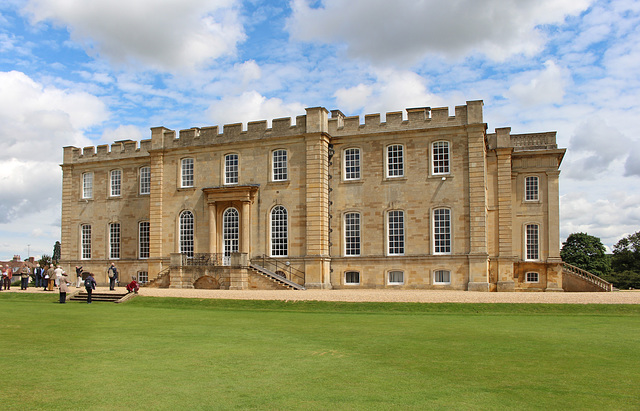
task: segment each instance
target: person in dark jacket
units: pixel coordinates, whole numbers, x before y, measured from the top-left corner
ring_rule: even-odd
[[[92,273],[88,272],[89,273],[85,273],[86,277],[84,282],[86,291],[87,291],[88,296],[87,297],[87,303],[91,304],[92,294],[92,293],[96,286],[96,282],[94,278]]]
[[[108,269],[107,271],[109,279],[110,290],[114,290],[115,288],[116,283],[118,279],[118,273],[117,268],[116,268],[114,263],[111,263],[111,265]]]

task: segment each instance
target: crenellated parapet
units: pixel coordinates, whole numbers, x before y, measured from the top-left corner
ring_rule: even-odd
[[[151,148],[151,140],[148,139],[138,142],[131,140],[125,140],[117,141],[109,145],[106,144],[102,145],[79,148],[71,146],[64,147],[63,160],[64,164],[73,163],[90,162],[106,160],[136,158],[148,156]]]
[[[370,134],[454,126],[464,126],[472,124],[483,124],[482,101],[468,101],[466,105],[455,107],[455,114],[450,116],[448,107],[433,108],[425,107],[407,109],[406,121],[400,111],[386,113],[385,121],[381,121],[381,114],[369,114],[364,116],[364,122],[357,116],[346,117],[340,110],[329,111],[322,107],[306,108],[306,115],[297,116],[294,123],[292,117],[273,119],[269,128],[267,120],[248,122],[245,130],[242,123],[228,124],[223,126],[197,127],[176,131],[161,127],[151,128],[151,139],[138,142],[130,140],[117,141],[110,145],[103,145],[82,148],[64,147],[64,164],[142,157],[148,156],[151,150],[166,150],[225,144],[239,143],[249,141],[297,137],[312,133],[327,133],[334,137],[349,135]]]

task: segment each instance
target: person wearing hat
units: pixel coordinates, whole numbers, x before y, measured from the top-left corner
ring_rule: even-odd
[[[67,293],[69,290],[67,280],[67,274],[63,272],[62,277],[61,275],[59,287],[60,298],[59,302],[62,304],[66,303],[66,297]]]

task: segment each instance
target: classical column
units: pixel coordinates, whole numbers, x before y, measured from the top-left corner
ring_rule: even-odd
[[[213,202],[208,204],[209,208],[208,207],[209,215],[209,253],[216,254],[217,252],[217,209],[216,204],[217,203]]]
[[[241,227],[241,243],[240,252],[248,255],[250,252],[250,201],[243,201],[242,204]]]

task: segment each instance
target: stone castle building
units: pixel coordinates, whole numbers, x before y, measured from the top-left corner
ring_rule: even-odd
[[[526,290],[561,291],[564,285],[559,250],[559,167],[566,150],[556,147],[556,132],[513,134],[505,127],[488,134],[481,101],[469,101],[450,114],[447,108],[408,108],[405,120],[402,112],[388,112],[383,123],[379,114],[351,117],[320,107],[309,108],[293,122],[288,118],[248,123],[246,130],[239,124],[183,130],[178,133],[163,127],[151,128],[151,139],[138,142],[128,140],[95,147],[64,147],[62,222],[62,260],[68,272],[77,264],[95,273],[98,282],[106,283],[106,267],[113,261],[120,269],[122,282],[133,276],[160,286],[243,289],[288,287],[327,288],[411,288],[495,291]]]

